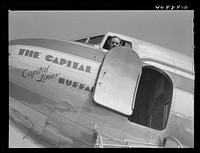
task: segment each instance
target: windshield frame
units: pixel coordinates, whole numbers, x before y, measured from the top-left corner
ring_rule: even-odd
[[[95,35],[96,34],[90,35],[88,35],[84,37],[79,38],[81,37],[78,38],[80,39],[74,39],[73,41],[77,43],[84,44],[88,46],[89,46],[99,49],[104,52],[108,52],[108,49],[105,49],[103,48],[108,38],[108,37],[117,36],[121,38],[124,42],[127,42],[131,44],[131,48],[130,46],[129,48],[133,49],[134,42],[130,39],[126,38],[126,36],[121,35],[114,33],[109,33],[111,32],[107,33],[99,34],[99,33]],[[89,43],[87,42],[91,39],[89,38],[96,37],[100,37],[98,36],[103,36],[103,37],[100,43],[96,44]],[[82,40],[85,39],[85,40],[86,41],[82,42],[78,40]]]

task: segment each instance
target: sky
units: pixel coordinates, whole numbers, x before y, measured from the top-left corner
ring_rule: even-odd
[[[193,49],[194,35],[193,28],[194,26],[193,21],[194,15],[194,11],[190,10],[171,10],[159,11],[155,10],[143,11],[136,10],[124,11],[119,11],[9,11],[9,40],[21,38],[34,37],[42,37],[47,38],[68,40],[95,33],[115,32],[136,38],[145,41],[182,53],[193,57],[194,50]]]
[[[158,10],[144,11],[136,10],[117,10],[115,11],[103,10],[101,11],[9,11],[8,14],[9,19],[8,20],[9,40],[24,38],[40,37],[45,38],[69,40],[91,34],[96,33],[114,32],[125,35],[129,36],[161,46],[187,55],[193,57],[194,55],[194,33],[193,31],[194,25],[193,21],[194,17],[194,11],[190,10]],[[13,128],[9,128],[9,147],[36,147],[27,140],[23,140],[21,136]]]

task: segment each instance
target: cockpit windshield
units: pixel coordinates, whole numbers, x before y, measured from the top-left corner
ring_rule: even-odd
[[[75,42],[79,42],[83,43],[96,45],[100,44],[103,39],[104,35],[98,35],[100,36],[95,36],[86,38],[82,38],[82,39],[75,40]]]
[[[99,48],[103,50],[108,50],[110,49],[110,45],[109,43],[111,39],[111,37],[114,35],[97,35],[95,36],[91,36],[75,40],[75,42],[83,43],[87,45]],[[120,38],[121,40],[121,46],[124,46],[132,49],[132,44],[128,39]]]

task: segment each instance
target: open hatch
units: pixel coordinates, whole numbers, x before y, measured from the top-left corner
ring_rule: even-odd
[[[142,63],[139,57],[132,49],[125,47],[116,47],[112,49],[106,54],[106,55],[102,64],[96,84],[94,92],[94,96],[93,98],[95,102],[96,103],[118,112],[126,115],[130,115],[132,114],[135,96],[137,89],[138,81],[141,74],[142,67]]]

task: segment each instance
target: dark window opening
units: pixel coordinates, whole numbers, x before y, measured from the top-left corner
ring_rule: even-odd
[[[171,104],[173,87],[170,79],[166,74],[152,66],[145,66],[147,67],[143,67],[138,89],[136,96],[134,109],[132,114],[127,118],[132,122],[134,122],[142,125],[148,127],[159,130],[163,130],[165,128],[168,118]]]
[[[87,38],[83,38],[83,39],[76,40],[75,42],[80,42],[85,43],[87,40]]]
[[[105,43],[104,44],[103,48],[107,50],[111,49],[110,48],[109,42],[111,41],[111,37],[113,36],[108,36],[108,37]],[[122,42],[121,46],[123,46],[128,47],[132,49],[132,43],[124,40],[122,38],[121,40],[121,44]]]

